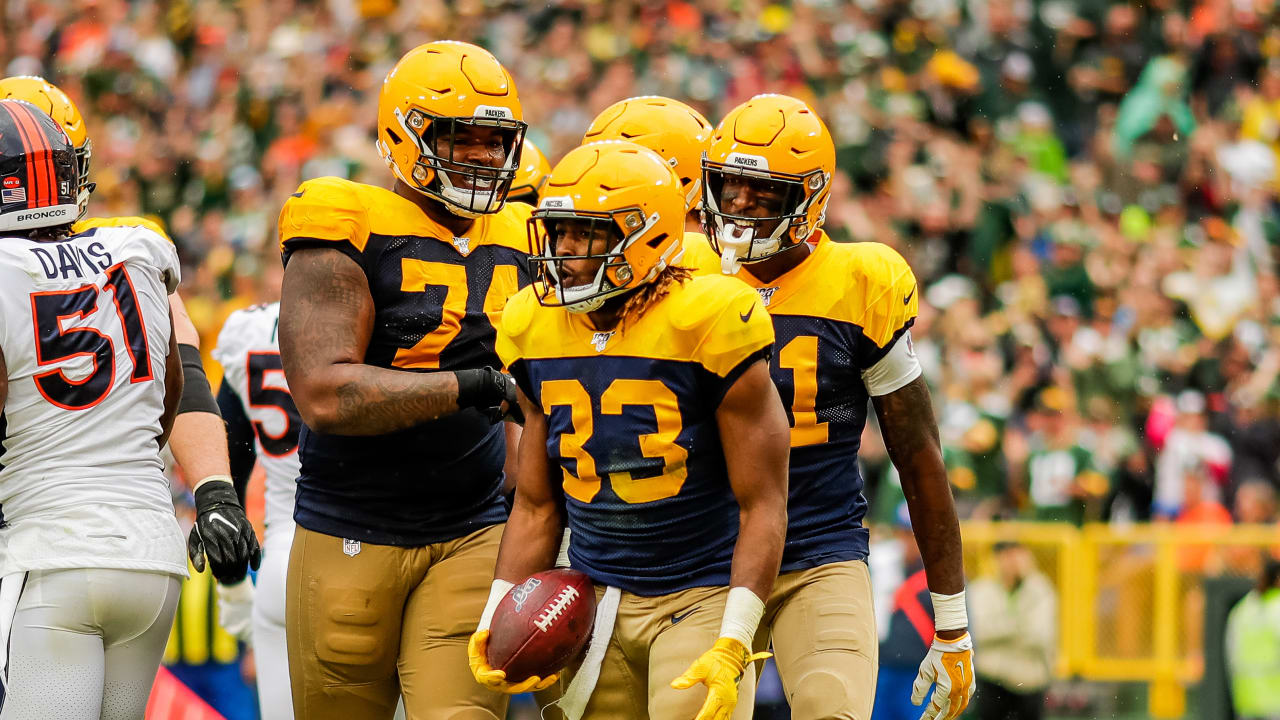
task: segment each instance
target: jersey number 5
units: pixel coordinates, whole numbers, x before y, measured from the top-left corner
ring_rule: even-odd
[[[252,408],[269,408],[280,412],[285,418],[284,431],[273,436],[260,421],[253,421],[254,432],[264,451],[274,457],[290,455],[297,449],[301,420],[295,404],[287,387],[266,384],[268,373],[277,373],[283,381],[282,361],[278,352],[249,352],[247,357],[248,403]]]
[[[111,337],[92,327],[65,327],[65,321],[90,317],[98,312],[101,296],[109,291],[126,340],[126,348],[133,366],[130,375],[130,383],[146,382],[153,379],[145,322],[136,292],[124,264],[118,264],[105,271],[109,282],[101,289],[91,284],[72,290],[38,292],[31,294],[37,364],[43,367],[81,356],[89,356],[93,363],[91,372],[81,380],[71,380],[60,367],[34,375],[34,381],[41,395],[52,404],[67,410],[84,410],[97,405],[109,394],[115,382],[115,348]]]

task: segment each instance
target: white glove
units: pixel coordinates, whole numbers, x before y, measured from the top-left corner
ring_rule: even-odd
[[[973,648],[971,636],[967,633],[958,639],[947,641],[936,636],[925,658],[920,666],[918,675],[913,685],[911,700],[914,705],[921,705],[931,685],[937,684],[930,703],[921,716],[921,720],[953,720],[961,715],[976,691],[976,681],[973,668]]]
[[[231,585],[217,583],[218,618],[220,626],[229,633],[247,644],[252,644],[252,612],[254,596],[254,585],[247,577],[244,581]]]

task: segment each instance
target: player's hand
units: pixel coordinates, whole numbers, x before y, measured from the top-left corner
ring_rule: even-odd
[[[971,636],[967,633],[959,638],[948,641],[935,636],[928,653],[920,666],[918,675],[913,685],[911,700],[914,705],[921,705],[930,686],[937,683],[930,703],[921,716],[921,720],[953,720],[961,715],[975,692],[976,682],[973,667],[973,648]]]
[[[522,424],[525,420],[517,399],[517,388],[513,378],[490,367],[483,368],[455,371],[458,388],[457,403],[460,409],[475,408],[487,417],[492,424],[505,420]]]
[[[468,654],[470,667],[475,678],[478,683],[492,690],[507,694],[519,694],[544,690],[555,684],[559,678],[558,673],[542,678],[534,676],[517,683],[507,682],[504,671],[492,668],[487,662],[487,647],[490,630],[477,630],[471,637],[468,644]]]
[[[202,572],[206,564],[206,558],[214,576],[220,583],[229,585],[241,582],[245,577],[249,568],[258,569],[261,559],[261,550],[252,526],[248,520],[231,483],[223,479],[200,483],[195,492],[197,515],[188,540],[188,554],[196,570]]]
[[[738,702],[738,684],[749,662],[769,658],[770,652],[751,654],[741,642],[733,638],[721,637],[712,648],[699,657],[681,676],[671,682],[671,687],[678,689],[688,689],[700,683],[707,685],[707,697],[695,720],[729,720]]]
[[[252,644],[252,612],[254,596],[254,586],[251,580],[247,578],[243,581],[233,585],[217,584],[217,596],[219,625],[229,633],[247,644]]]

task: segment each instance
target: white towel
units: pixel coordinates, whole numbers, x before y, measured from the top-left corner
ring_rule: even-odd
[[[606,588],[604,593],[597,605],[594,625],[583,662],[562,696],[556,703],[568,720],[580,720],[583,714],[600,675],[602,663],[611,639],[620,601],[620,589],[611,586]]]

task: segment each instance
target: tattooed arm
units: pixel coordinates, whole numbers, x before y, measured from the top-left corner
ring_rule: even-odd
[[[872,399],[890,458],[899,472],[915,535],[925,564],[930,590],[947,596],[964,590],[961,537],[955,508],[942,457],[936,422],[927,385],[922,376],[888,394]],[[963,631],[938,631],[939,638],[950,639],[962,635]]]
[[[279,334],[282,364],[301,418],[316,431],[347,435],[378,435],[406,428],[458,411],[458,377],[452,372],[419,373],[380,368],[363,363],[373,327],[375,308],[366,277],[356,262],[335,249],[311,248],[293,252],[283,279]]]

